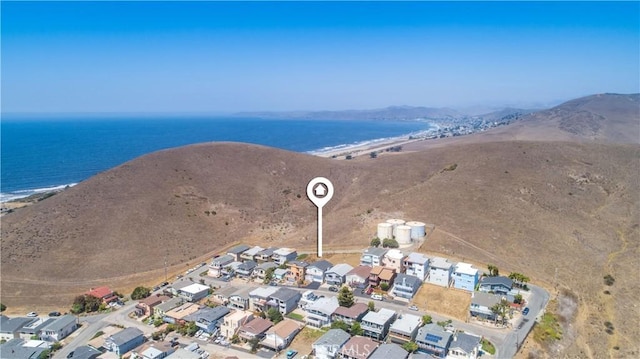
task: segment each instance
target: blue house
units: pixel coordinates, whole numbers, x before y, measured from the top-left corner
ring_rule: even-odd
[[[513,281],[509,278],[502,276],[497,276],[493,277],[484,277],[480,280],[479,287],[479,291],[484,292],[506,295],[512,290],[513,285]]]
[[[112,335],[107,338],[103,346],[108,350],[114,352],[116,355],[121,356],[133,349],[137,347],[143,343],[145,339],[143,333],[140,329],[132,327],[124,329],[119,332]]]
[[[453,287],[459,289],[465,290],[470,292],[474,291],[479,279],[479,275],[478,270],[472,267],[471,264],[460,262],[455,267],[453,274]]]
[[[418,351],[424,353],[440,358],[445,358],[447,354],[452,341],[452,334],[446,331],[441,327],[434,323],[430,323],[420,328],[416,337],[416,343],[418,346]]]

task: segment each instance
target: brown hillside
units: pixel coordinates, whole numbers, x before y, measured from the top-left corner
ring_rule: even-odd
[[[1,250],[2,302],[12,308],[42,308],[51,303],[67,307],[74,294],[103,283],[125,292],[140,284],[152,284],[163,276],[165,255],[173,273],[181,272],[235,241],[264,245],[288,245],[314,250],[316,209],[305,197],[305,187],[310,178],[321,175],[331,179],[335,187],[334,197],[324,210],[325,250],[364,247],[369,241],[379,220],[396,217],[433,223],[438,230],[421,249],[481,264],[496,263],[504,274],[514,270],[529,275],[537,284],[566,291],[560,310],[569,322],[561,346],[568,357],[627,357],[639,353],[640,315],[635,304],[638,296],[639,208],[640,145],[585,141],[563,142],[522,141],[492,142],[485,138],[500,138],[490,132],[440,143],[448,144],[424,150],[373,159],[361,158],[355,161],[338,161],[257,146],[232,143],[203,144],[152,153],[100,174],[64,192],[3,217]],[[612,321],[616,331],[611,335],[605,333],[603,322]],[[605,286],[602,279],[608,273],[616,279],[612,287]],[[557,131],[556,120],[548,120],[548,132]],[[577,310],[571,310],[572,297],[577,301]]]

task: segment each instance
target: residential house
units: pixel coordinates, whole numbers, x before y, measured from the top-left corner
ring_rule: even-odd
[[[434,257],[430,259],[429,271],[429,275],[427,281],[430,283],[445,287],[449,286],[451,280],[452,270],[453,264],[446,259],[441,257]]]
[[[380,345],[368,359],[391,359],[389,358],[398,359],[407,359],[409,355],[409,352],[405,350],[400,346],[396,344],[385,344]]]
[[[188,349],[182,348],[178,348],[176,351],[164,359],[202,359],[202,357],[199,353],[187,350]]]
[[[216,258],[214,258],[209,267],[208,275],[217,278],[221,277],[223,269],[235,261],[235,257],[232,255],[226,255]]]
[[[506,295],[510,293],[513,287],[513,282],[510,278],[502,276],[496,276],[492,277],[486,276],[480,280],[479,285],[479,291],[493,293],[501,295]]]
[[[412,252],[403,260],[403,264],[405,269],[405,273],[409,275],[413,275],[423,281],[425,280],[428,274],[429,268],[429,258],[425,255],[421,253]]]
[[[0,340],[20,339],[19,332],[23,327],[28,325],[30,323],[38,321],[36,318],[17,317],[9,318],[3,315],[0,318]]]
[[[241,278],[249,278],[252,274],[254,270],[257,266],[256,262],[252,260],[247,260],[241,264],[237,267],[235,271],[238,277]]]
[[[210,288],[208,286],[197,283],[194,283],[189,285],[178,290],[178,295],[182,297],[186,300],[191,302],[195,302],[199,300],[208,296]]]
[[[475,317],[482,318],[488,320],[496,320],[496,314],[490,309],[494,306],[500,302],[502,298],[500,295],[493,294],[482,292],[473,292],[470,305],[470,316]]]
[[[228,339],[232,338],[238,331],[240,327],[253,320],[254,316],[252,312],[240,310],[236,310],[225,316],[221,326],[220,327],[220,331],[221,335]]]
[[[332,316],[332,321],[342,321],[346,323],[350,326],[355,322],[360,322],[365,315],[366,315],[368,311],[368,305],[359,302],[348,308],[347,307],[339,306],[334,312]]]
[[[118,301],[118,298],[110,288],[106,286],[103,286],[99,287],[90,289],[87,293],[84,294],[91,296],[101,299],[103,303],[107,304],[113,302]]]
[[[351,338],[350,334],[341,329],[330,329],[313,343],[312,347],[315,359],[335,359],[337,356],[342,346]]]
[[[139,316],[152,316],[154,313],[154,308],[158,305],[169,300],[170,297],[163,295],[155,294],[140,300],[136,306],[136,311]]]
[[[396,276],[393,287],[391,292],[396,298],[396,299],[400,298],[408,300],[412,299],[419,289],[423,281],[414,276],[401,273]]]
[[[78,320],[74,315],[68,314],[57,318],[46,326],[41,329],[40,335],[40,339],[51,342],[56,342],[61,340],[65,338],[72,333],[78,328]]]
[[[365,288],[368,284],[369,275],[372,267],[361,265],[358,266],[353,268],[346,276],[345,280],[345,284],[346,284],[353,288]]]
[[[222,276],[233,276],[236,274],[236,270],[242,265],[242,262],[238,261],[233,261],[223,268],[222,268],[221,272]]]
[[[238,331],[238,335],[242,340],[247,341],[258,339],[260,340],[264,338],[266,331],[273,326],[273,323],[269,320],[257,317],[241,326]]]
[[[276,264],[272,262],[265,262],[256,266],[253,272],[254,275],[257,281],[261,283],[265,280],[267,271],[271,268],[277,268]]]
[[[453,288],[465,290],[473,293],[478,282],[479,278],[478,270],[472,267],[472,265],[464,262],[460,262],[456,264],[453,274]]]
[[[52,318],[48,318],[36,317],[35,320],[23,326],[18,331],[18,337],[22,339],[29,340],[34,336],[40,337],[41,329],[48,325],[56,319]]]
[[[339,352],[339,357],[342,359],[368,359],[373,353],[379,345],[378,343],[368,338],[360,336],[354,336],[343,345]]]
[[[326,271],[325,276],[325,283],[332,285],[340,286],[345,283],[347,273],[349,273],[353,268],[350,264],[341,263],[333,266],[333,267]]]
[[[110,336],[106,339],[104,344],[104,348],[114,353],[119,356],[123,356],[124,354],[137,347],[143,343],[145,339],[143,332],[139,329],[134,327],[128,327]]]
[[[244,261],[255,261],[258,253],[262,252],[265,249],[259,246],[255,246],[245,251],[240,254],[240,259]]]
[[[95,359],[99,357],[102,353],[98,350],[88,345],[84,345],[82,346],[76,347],[73,351],[73,357],[71,358],[78,359]]]
[[[304,309],[309,305],[313,303],[319,299],[319,298],[312,290],[308,290],[304,292],[303,292],[299,301],[298,306],[300,309]]]
[[[391,323],[396,319],[396,312],[382,307],[378,312],[370,311],[362,318],[361,326],[364,331],[363,335],[377,341],[383,341],[387,336]]]
[[[39,358],[45,350],[49,349],[49,343],[30,340],[26,340],[21,338],[12,338],[3,344],[0,344],[0,357],[3,359],[14,359],[35,358]]]
[[[264,262],[271,261],[273,253],[279,248],[273,247],[269,247],[271,248],[264,249],[256,254],[256,259],[254,259],[258,262]]]
[[[326,271],[333,267],[333,264],[326,260],[319,260],[309,265],[306,269],[305,280],[308,282],[317,282],[322,283],[324,280],[324,276]]]
[[[219,289],[216,289],[212,295],[212,299],[215,303],[223,305],[227,305],[229,302],[231,296],[240,290],[240,288],[232,286],[226,286],[228,287],[223,287]],[[252,287],[247,287],[250,288]]]
[[[297,257],[297,251],[289,248],[282,248],[275,250],[272,255],[272,261],[278,264],[279,265],[281,265],[287,262],[295,260]]]
[[[201,308],[197,303],[186,302],[181,305],[166,312],[163,318],[163,321],[174,324],[175,323],[186,323],[185,317],[196,312]]]
[[[178,307],[184,303],[184,299],[179,297],[175,297],[154,307],[154,317],[157,318],[164,318],[166,314],[166,313],[175,308]]]
[[[280,289],[277,287],[267,286],[269,287],[259,287],[253,290],[249,294],[249,307],[251,311],[258,312],[265,312],[269,309],[267,305],[270,296],[274,293]]]
[[[306,307],[305,312],[307,313],[305,321],[306,324],[313,327],[319,328],[330,325],[332,316],[335,310],[339,307],[339,303],[337,297],[331,296],[333,297],[325,297],[317,299],[316,301]]]
[[[309,264],[305,262],[301,261],[290,261],[286,263],[288,271],[285,277],[286,280],[293,283],[296,283],[304,281],[306,268]]]
[[[418,346],[418,351],[439,358],[446,358],[452,339],[452,334],[446,331],[440,326],[434,323],[430,324],[427,324],[420,328],[416,337],[416,343]]]
[[[387,253],[387,248],[369,247],[364,252],[361,257],[360,261],[360,265],[372,267],[375,266],[381,266],[383,257]]]
[[[284,349],[290,344],[301,329],[301,325],[294,321],[289,319],[285,319],[276,324],[267,331],[264,339],[260,342],[263,347],[278,351]]]
[[[385,267],[379,266],[375,266],[370,270],[369,281],[369,286],[373,287],[377,287],[381,284],[386,282],[390,289],[394,281],[395,276],[395,272],[391,269]]]
[[[297,308],[301,295],[298,291],[288,288],[284,287],[280,287],[277,291],[270,295],[267,302],[267,306],[273,307],[279,310],[280,313],[284,316],[292,311]]]
[[[226,254],[229,255],[233,256],[234,261],[241,261],[241,254],[250,249],[250,247],[246,245],[241,244],[234,247],[228,250]]]
[[[415,340],[417,333],[419,329],[422,324],[422,318],[419,316],[411,314],[402,314],[397,318],[391,326],[389,332],[389,337],[392,343],[403,344]]]
[[[172,346],[170,342],[154,342],[145,344],[140,347],[136,348],[132,353],[132,358],[141,359],[162,359],[166,358],[170,355],[175,352],[176,347]],[[75,351],[72,358],[76,358]]]
[[[393,270],[397,273],[403,273],[403,264],[404,254],[400,250],[396,249],[389,249],[384,255],[382,259],[382,265],[385,267]]]
[[[201,308],[194,312],[185,316],[183,319],[188,322],[194,322],[198,327],[204,331],[209,334],[214,333],[217,328],[219,328],[223,318],[231,312],[229,308],[222,306],[217,306],[212,308],[210,307],[205,307]]]
[[[481,348],[481,337],[461,332],[454,334],[453,339],[450,346],[447,358],[456,359],[477,359]]]
[[[273,279],[277,281],[281,281],[284,280],[285,277],[288,272],[288,270],[286,269],[278,268],[274,271],[273,278]]]
[[[227,304],[228,307],[234,309],[247,310],[250,308],[249,299],[249,294],[253,289],[253,287],[244,287],[244,288],[237,290],[229,296],[229,300]]]

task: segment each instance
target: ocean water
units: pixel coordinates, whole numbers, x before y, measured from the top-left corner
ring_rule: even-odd
[[[409,121],[287,120],[246,118],[169,117],[159,118],[106,118],[76,117],[72,118],[12,117],[3,115],[0,125],[0,201],[5,201],[77,183],[132,159],[158,150],[198,143],[216,141],[232,141],[259,144],[299,152],[315,153],[334,148],[346,147],[376,140],[419,133],[431,129],[429,122]]]

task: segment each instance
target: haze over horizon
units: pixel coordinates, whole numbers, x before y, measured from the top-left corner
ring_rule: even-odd
[[[208,2],[66,2],[4,2],[2,8],[2,112],[95,112],[202,112],[354,110],[384,108],[393,105],[464,108],[511,106],[525,108],[547,107],[578,97],[605,92],[640,93],[640,2],[607,3],[577,2],[506,3],[426,2],[387,3],[375,2],[284,2],[280,3]]]

